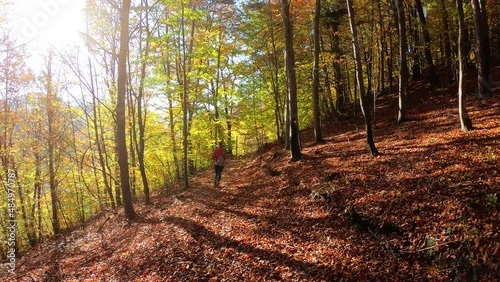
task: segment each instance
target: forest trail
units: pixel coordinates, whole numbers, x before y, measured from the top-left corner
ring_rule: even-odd
[[[289,163],[290,154],[275,144],[267,144],[253,156],[229,161],[222,175],[222,188],[213,189],[213,168],[201,171],[192,177],[189,189],[185,190],[177,186],[167,187],[153,197],[153,205],[135,204],[140,219],[130,222],[126,221],[121,210],[104,214],[91,221],[84,227],[37,246],[18,260],[15,277],[0,273],[0,280],[7,281],[377,281],[473,280],[490,281],[499,280],[500,248],[499,184],[500,132],[500,89],[496,88],[493,99],[484,101],[471,98],[468,107],[476,129],[467,133],[460,132],[456,111],[457,100],[453,92],[432,92],[421,88],[421,94],[415,99],[410,121],[401,125],[395,125],[396,97],[390,94],[379,101],[376,119],[375,138],[381,156],[374,158],[367,153],[361,119],[329,123],[325,128],[325,144],[313,145],[310,131],[302,132],[303,160]]]
[[[180,189],[168,196],[155,197],[154,206],[139,206],[140,219],[135,222],[125,223],[121,215],[110,215],[100,218],[82,230],[78,230],[57,241],[42,245],[20,264],[19,280],[52,281],[204,281],[264,281],[285,279],[309,281],[329,277],[341,277],[343,269],[330,264],[337,259],[336,253],[352,248],[343,243],[343,231],[328,226],[331,219],[321,206],[316,204],[310,205],[309,190],[299,196],[286,188],[278,188],[276,180],[254,162],[246,160],[230,160],[225,169],[221,188],[213,188],[213,171],[209,169],[201,172],[193,179],[189,190],[184,191]]]

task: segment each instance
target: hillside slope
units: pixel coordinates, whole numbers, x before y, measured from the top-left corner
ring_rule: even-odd
[[[299,162],[289,163],[289,154],[276,145],[269,144],[253,157],[231,160],[223,173],[222,189],[212,188],[212,170],[202,171],[194,177],[189,191],[170,186],[154,197],[152,206],[136,205],[141,219],[127,223],[121,212],[102,215],[81,229],[36,247],[18,261],[16,276],[7,276],[2,268],[1,281],[305,281],[415,281],[430,280],[487,281],[500,280],[499,196],[500,120],[500,92],[497,88],[493,98],[481,102],[469,96],[469,112],[476,130],[466,133],[460,133],[454,91],[437,91],[433,93],[421,85],[414,84],[414,106],[409,123],[395,125],[397,100],[395,96],[386,96],[379,101],[376,117],[375,142],[382,156],[371,158],[365,145],[362,122],[336,122],[325,125],[326,143],[318,145],[311,144],[311,131],[302,134],[304,158]]]

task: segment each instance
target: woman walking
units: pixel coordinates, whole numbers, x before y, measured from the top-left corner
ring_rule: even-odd
[[[223,171],[225,162],[227,158],[227,154],[224,148],[224,146],[222,142],[220,142],[218,147],[216,148],[212,154],[212,159],[214,164],[215,172],[215,178],[214,187],[218,188],[221,180],[222,172]]]

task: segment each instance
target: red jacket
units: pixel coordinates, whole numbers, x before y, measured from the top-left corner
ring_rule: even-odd
[[[222,163],[223,166],[227,156],[226,151],[221,147],[217,147],[212,154],[212,159],[214,164],[217,164],[218,159],[220,158],[218,157],[222,157],[223,162]],[[222,165],[220,164],[218,164],[218,165]]]

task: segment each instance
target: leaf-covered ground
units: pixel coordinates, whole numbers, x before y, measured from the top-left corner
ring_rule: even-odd
[[[461,132],[457,115],[456,89],[431,91],[422,85],[413,84],[413,108],[408,122],[400,125],[395,124],[397,103],[396,95],[389,95],[380,99],[376,115],[375,142],[382,155],[374,158],[369,155],[365,143],[362,119],[337,121],[324,126],[325,144],[313,145],[310,131],[302,133],[304,159],[289,164],[289,154],[276,145],[268,144],[253,156],[231,160],[223,173],[223,188],[212,188],[212,170],[202,171],[194,177],[189,191],[174,187],[165,188],[161,195],[156,195],[152,206],[135,205],[141,218],[133,223],[125,221],[121,212],[105,214],[88,223],[85,228],[74,231],[56,240],[39,245],[20,259],[17,264],[16,276],[0,275],[1,280],[36,281],[376,281],[489,281],[500,280],[499,189],[500,127],[500,88],[496,89],[492,99],[480,101],[469,95],[468,108],[476,130],[465,133]]]

